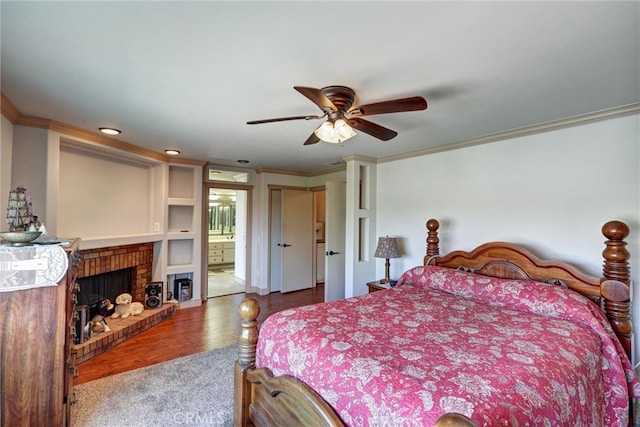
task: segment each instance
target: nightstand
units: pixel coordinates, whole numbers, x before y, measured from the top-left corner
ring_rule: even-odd
[[[383,283],[382,284],[380,280],[376,280],[378,281],[368,282],[367,285],[370,293],[377,291],[386,289],[390,289],[392,286],[391,284],[395,285],[396,281],[392,280],[391,282],[387,283]]]

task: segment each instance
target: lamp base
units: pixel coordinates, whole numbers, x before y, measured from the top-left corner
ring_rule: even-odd
[[[389,258],[386,258],[385,261],[385,277],[384,279],[379,282],[381,283],[385,283],[385,284],[390,282],[390,263]]]

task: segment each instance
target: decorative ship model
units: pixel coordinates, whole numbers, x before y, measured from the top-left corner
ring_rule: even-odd
[[[26,188],[19,186],[15,190],[11,190],[9,194],[9,198],[7,210],[7,222],[9,226],[9,231],[14,232],[27,231],[34,219],[33,217],[32,204],[30,196]]]

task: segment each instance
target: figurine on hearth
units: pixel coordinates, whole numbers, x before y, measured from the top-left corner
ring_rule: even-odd
[[[100,298],[96,303],[92,305],[92,309],[90,313],[91,317],[91,328],[92,332],[109,332],[110,330],[105,319],[107,315],[110,310],[114,309],[114,305],[108,299],[104,298]]]
[[[133,302],[131,294],[124,293],[117,296],[116,301],[115,311],[111,317],[114,318],[120,318],[125,319],[131,315],[135,316],[140,314],[144,311],[144,306],[139,302]]]

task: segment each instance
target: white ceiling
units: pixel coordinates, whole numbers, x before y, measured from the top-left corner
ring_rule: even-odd
[[[111,125],[124,131],[118,139],[158,152],[177,147],[185,158],[238,167],[237,159],[249,159],[251,168],[272,168],[311,172],[330,168],[330,164],[354,153],[379,158],[446,145],[494,133],[640,102],[640,2],[595,2],[374,2],[352,1],[331,2],[105,1],[1,1],[1,90],[22,114],[51,119],[88,130]],[[429,105],[426,111],[370,116],[366,119],[397,131],[400,135],[385,143],[361,132],[342,146],[324,143],[301,145],[321,121],[293,121],[249,126],[247,120],[321,113],[313,103],[293,89],[294,85],[317,87],[343,84],[357,91],[356,105],[418,95],[425,96]]]

